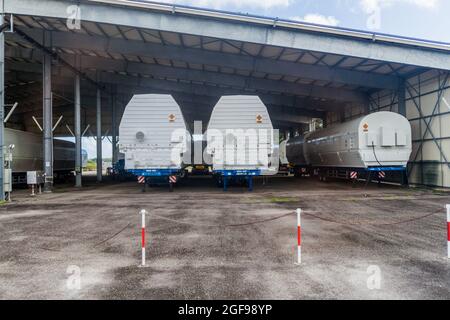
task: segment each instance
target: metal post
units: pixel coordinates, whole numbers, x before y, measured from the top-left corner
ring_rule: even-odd
[[[296,264],[300,265],[301,263],[302,258],[301,253],[301,213],[302,211],[299,207],[296,211],[297,215],[297,262]]]
[[[101,124],[102,126],[101,111],[101,93],[100,89],[97,89],[97,112],[96,116],[97,124],[97,140],[96,138],[97,146],[97,182],[101,182],[102,180],[102,131]]]
[[[82,187],[82,170],[81,165],[82,167],[81,154],[81,115],[80,92],[80,78],[79,74],[75,74],[75,84],[74,82],[75,90],[75,95],[74,99],[75,103],[74,110],[74,122],[75,144],[75,162],[76,182],[75,187]],[[76,57],[77,61],[79,61],[79,57]],[[77,63],[78,67],[80,65]]]
[[[446,205],[447,213],[447,247],[448,254],[447,256],[449,260],[450,258],[450,204],[448,204]]]
[[[4,53],[5,55],[4,48],[4,34],[2,31],[0,34],[0,200],[3,201],[5,200],[4,185]]]
[[[146,243],[145,238],[146,230],[145,232],[146,224],[146,210],[140,210],[142,222],[141,220],[142,225],[141,230],[141,247],[142,245],[141,252],[141,266],[144,267],[145,267],[146,263],[146,251],[145,247]]]
[[[53,186],[53,123],[52,100],[52,84],[51,79],[52,59],[50,55],[44,53],[43,62],[43,123],[44,155],[43,170],[45,175],[44,182],[44,192],[52,192]],[[45,32],[44,40],[46,47],[51,46],[51,41],[49,33]]]
[[[402,81],[398,89],[398,113],[406,117],[406,86],[404,81]]]
[[[117,103],[116,98],[116,93],[115,86],[112,91],[113,91],[112,96],[112,117],[111,121],[112,121],[111,125],[112,139],[112,162],[113,166],[116,165],[117,160],[117,141],[116,114]]]

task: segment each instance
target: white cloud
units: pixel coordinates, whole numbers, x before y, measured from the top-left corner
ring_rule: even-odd
[[[302,21],[312,23],[318,24],[322,25],[335,26],[339,25],[340,21],[333,16],[326,16],[318,14],[312,13],[308,14],[304,17],[300,17],[296,16],[297,17],[291,17],[292,20]]]
[[[199,7],[204,7],[217,9],[230,8],[256,8],[269,9],[275,7],[287,7],[296,0],[159,0],[159,2],[188,5]]]
[[[441,0],[360,0],[360,4],[364,12],[370,13],[378,9],[389,7],[396,4],[400,3],[404,3],[417,6],[421,8],[429,9],[433,9],[437,7]]]

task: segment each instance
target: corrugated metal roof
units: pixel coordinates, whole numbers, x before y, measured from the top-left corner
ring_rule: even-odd
[[[271,25],[288,28],[299,29],[356,38],[370,39],[374,41],[381,41],[399,44],[417,46],[430,49],[436,49],[450,51],[450,43],[389,34],[335,26],[329,26],[306,22],[302,22],[283,18],[258,15],[247,13],[243,14],[238,12],[210,9],[192,6],[175,4],[170,4],[152,1],[140,0],[88,0],[91,2],[105,3],[113,5],[118,5],[144,9],[158,10],[175,13],[182,13],[192,15],[247,22],[258,24]]]

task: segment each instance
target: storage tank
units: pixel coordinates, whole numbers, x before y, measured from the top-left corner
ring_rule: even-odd
[[[285,142],[285,150],[287,162],[292,165],[297,166],[305,166],[309,165],[306,160],[304,151],[304,147],[305,135],[295,137],[291,138],[291,137],[287,140]]]
[[[398,168],[404,169],[408,162],[412,149],[411,125],[405,117],[397,113],[383,111],[374,113],[343,123],[339,124],[298,137],[288,139],[286,150],[288,161],[296,166],[309,165],[313,167],[354,168],[368,169],[373,168],[393,169]]]
[[[184,118],[179,106],[171,95],[159,94],[142,94],[138,95],[134,95],[126,107],[119,128],[119,152],[124,153],[124,170],[137,176],[142,177],[166,177],[179,175],[185,165],[183,160],[183,156],[187,150],[188,141],[190,138]]]
[[[266,107],[258,96],[222,96],[214,108],[207,129],[207,152],[212,155],[212,168],[214,173],[226,175],[269,175],[276,174],[278,169],[278,142],[275,136],[271,120]],[[221,139],[214,139],[214,135],[219,135]]]

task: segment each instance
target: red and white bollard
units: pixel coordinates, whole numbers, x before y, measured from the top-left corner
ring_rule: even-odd
[[[296,211],[297,215],[297,262],[296,264],[300,265],[301,263],[301,213],[302,211],[299,207]]]
[[[140,211],[142,218],[141,238],[142,252],[142,259],[141,266],[144,267],[145,267],[146,261],[145,240],[145,235],[146,219],[146,215],[147,211],[143,209],[143,210]]]
[[[447,256],[449,260],[450,258],[450,204],[448,204],[446,205],[447,213],[447,236],[448,250],[448,254]]]

